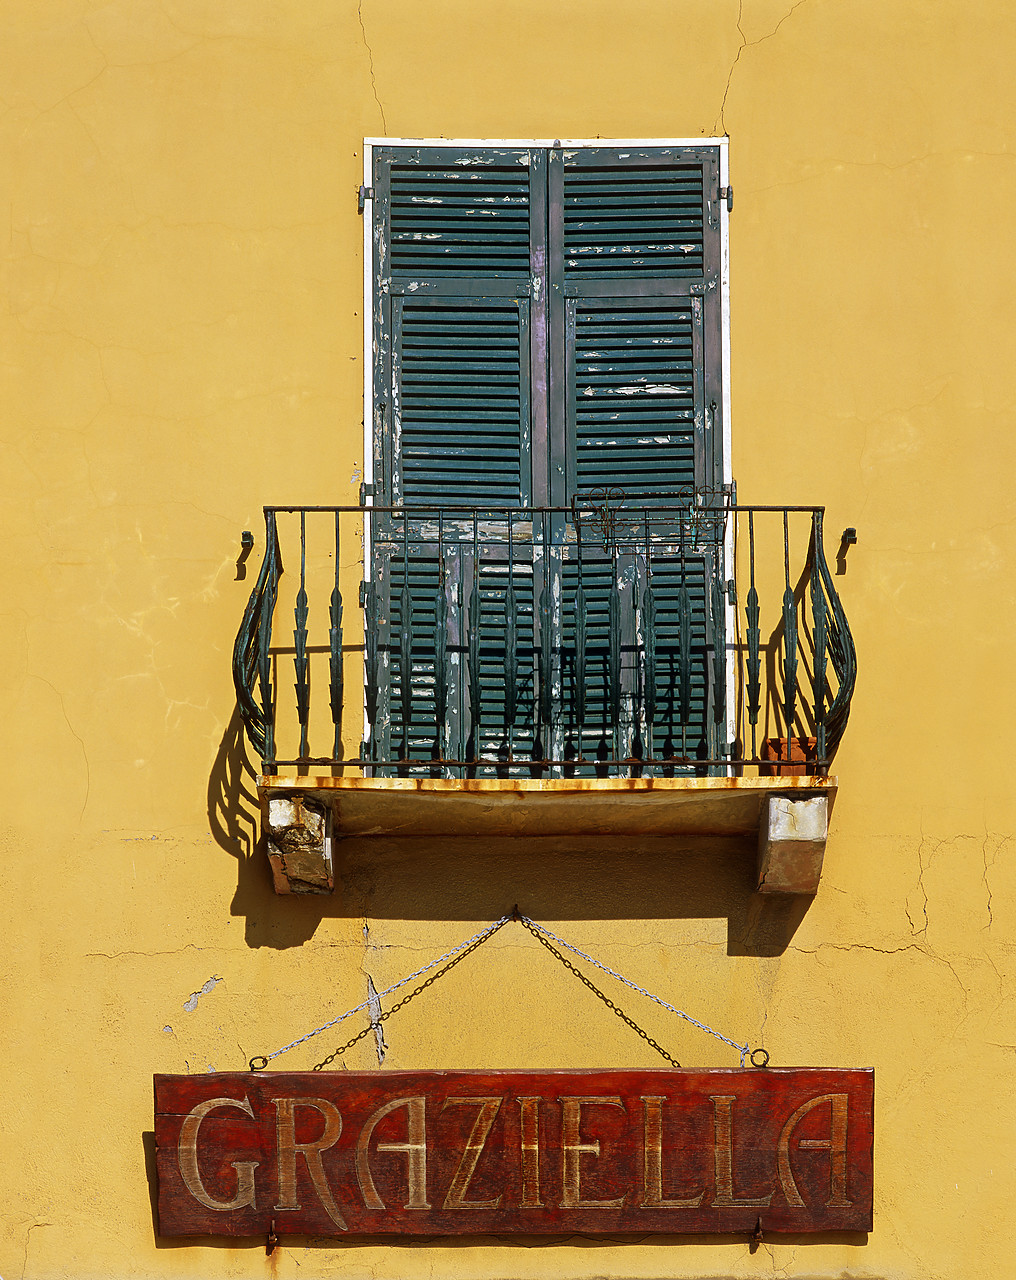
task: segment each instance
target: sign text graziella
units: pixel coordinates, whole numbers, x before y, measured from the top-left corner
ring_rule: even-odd
[[[250,1073],[155,1077],[160,1233],[235,1235],[286,1234],[385,1234],[745,1232],[761,1218],[767,1231],[870,1230],[872,1206],[873,1072],[862,1070],[756,1070]]]

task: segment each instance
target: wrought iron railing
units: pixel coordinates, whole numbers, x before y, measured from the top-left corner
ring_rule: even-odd
[[[431,777],[678,776],[749,772],[825,774],[846,726],[856,673],[855,648],[822,546],[823,508],[733,505],[726,494],[674,495],[674,502],[636,508],[609,490],[562,508],[368,507],[265,507],[265,555],[235,643],[233,669],[241,717],[266,774],[285,769]]]

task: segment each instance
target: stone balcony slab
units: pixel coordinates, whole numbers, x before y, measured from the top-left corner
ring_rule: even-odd
[[[757,888],[766,894],[814,894],[817,890],[837,780],[833,777],[785,777],[475,779],[370,778],[267,774],[259,780],[263,830],[277,893],[329,894],[334,888],[334,859],[343,837],[453,837],[484,835],[524,838],[547,836],[752,836],[758,839]]]

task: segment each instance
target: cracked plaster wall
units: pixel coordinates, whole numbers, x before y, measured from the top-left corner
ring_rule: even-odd
[[[5,479],[0,694],[8,763],[1,836],[10,942],[0,1005],[5,1061],[0,1077],[0,1276],[25,1278],[296,1276],[505,1280],[759,1276],[977,1280],[1009,1273],[1016,932],[1011,764],[1014,533],[1012,343],[1016,37],[1008,4],[754,0],[524,3],[205,0],[13,1],[3,6],[0,144],[5,177],[0,454]],[[734,465],[742,501],[826,502],[829,534],[858,526],[842,587],[862,664],[851,724],[836,766],[841,782],[820,895],[796,928],[775,928],[750,898],[750,852],[579,844],[548,850],[354,843],[344,854],[334,901],[277,900],[254,842],[253,778],[236,753],[228,654],[250,581],[235,581],[239,530],[258,528],[261,503],[354,501],[361,454],[361,229],[355,207],[363,135],[731,137]],[[245,1245],[156,1248],[144,1166],[153,1072],[233,1069],[359,1002],[457,942],[516,901],[584,948],[727,1033],[765,1043],[779,1064],[875,1065],[878,1075],[876,1228],[867,1243],[627,1242],[326,1247]],[[385,1027],[385,1067],[642,1065],[643,1047],[581,999],[532,941],[506,932]],[[691,1064],[733,1065],[720,1045],[638,1009],[650,1031]],[[335,1046],[327,1034],[277,1064],[303,1070]],[[368,1036],[349,1066],[375,1066],[380,1046]]]

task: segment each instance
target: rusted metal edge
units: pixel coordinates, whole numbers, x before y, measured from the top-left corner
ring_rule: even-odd
[[[838,787],[838,777],[777,776],[762,778],[565,778],[537,779],[471,778],[467,779],[338,777],[329,775],[303,775],[293,774],[260,774],[258,786],[262,789],[303,791],[316,790],[384,791],[507,794],[515,793],[565,795],[572,793],[619,793],[744,792],[826,794],[832,802]]]

